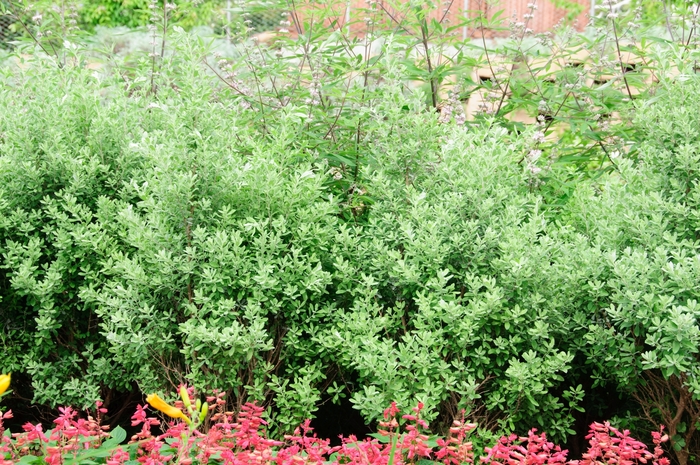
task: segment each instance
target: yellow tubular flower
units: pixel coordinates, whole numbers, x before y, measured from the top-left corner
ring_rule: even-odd
[[[1,395],[9,388],[11,379],[11,374],[0,374],[0,395]]]
[[[169,416],[173,418],[179,418],[183,420],[188,424],[191,423],[188,417],[179,409],[175,407],[168,404],[156,394],[151,394],[147,396],[146,401],[155,409],[160,411]]]

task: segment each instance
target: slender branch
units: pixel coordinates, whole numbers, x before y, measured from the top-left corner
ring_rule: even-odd
[[[695,11],[693,15],[692,23],[692,27],[690,31],[689,32],[688,38],[685,44],[686,50],[689,45],[694,32],[697,26],[698,14],[700,11],[700,3],[698,3],[698,4]]]
[[[429,80],[431,89],[431,94],[432,104],[433,108],[437,108],[437,85],[435,77],[432,75],[433,69],[431,60],[430,49],[428,41],[428,32],[427,21],[425,17],[425,12],[423,12],[423,18],[420,18],[420,22],[421,36],[423,46],[425,53],[429,76]]]
[[[662,0],[663,7],[664,11],[664,16],[667,28],[668,31],[672,41],[676,40],[673,33],[669,18],[669,13],[667,7],[667,0]]]
[[[163,26],[161,46],[161,50],[160,57],[163,61],[165,51],[167,30],[168,16],[167,4],[167,0],[163,0]]]
[[[622,60],[621,52],[617,30],[615,18],[611,18],[616,47],[618,58],[618,62],[620,67],[621,73],[628,95],[631,100],[632,94],[626,75],[626,69],[624,64]],[[612,6],[610,6],[610,10],[612,13]]]

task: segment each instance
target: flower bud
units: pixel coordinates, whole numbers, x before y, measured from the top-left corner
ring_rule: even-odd
[[[179,392],[182,399],[185,407],[188,408],[191,406],[191,401],[186,388],[184,385],[182,385]]]
[[[199,419],[199,423],[202,423],[206,417],[209,409],[208,403],[205,402],[201,407],[201,409]]]

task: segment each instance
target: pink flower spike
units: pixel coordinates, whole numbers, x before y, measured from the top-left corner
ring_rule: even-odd
[[[389,420],[389,419],[394,417],[400,412],[397,406],[396,402],[392,402],[390,407],[386,409],[385,408],[384,415],[385,420]]]

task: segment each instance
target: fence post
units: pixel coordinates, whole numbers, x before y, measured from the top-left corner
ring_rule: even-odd
[[[470,0],[463,0],[463,8],[462,12],[468,19],[469,1]],[[468,36],[468,27],[465,22],[462,28],[462,35],[463,41],[467,41],[466,40]]]
[[[347,31],[348,37],[350,34],[350,30],[351,10],[351,0],[348,0],[346,5],[345,18],[345,23],[347,27]]]
[[[232,17],[231,14],[231,0],[227,0],[226,5],[226,22],[227,20],[226,28],[226,39],[227,43],[231,44],[231,36],[230,29]]]

